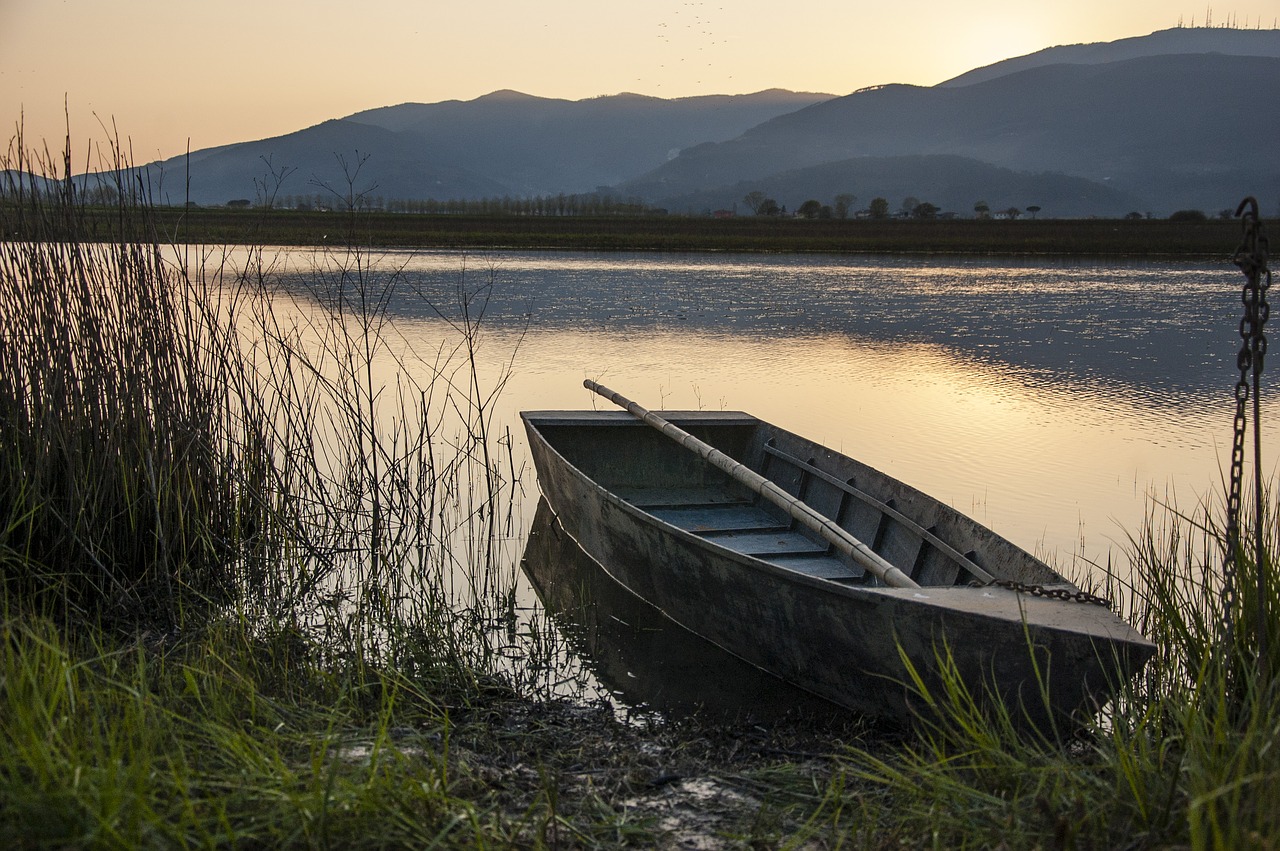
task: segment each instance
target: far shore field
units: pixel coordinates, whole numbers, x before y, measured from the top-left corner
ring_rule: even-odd
[[[611,251],[723,251],[1100,256],[1213,257],[1227,256],[1239,241],[1241,227],[1237,220],[1176,221],[1164,219],[1012,220],[815,220],[756,217],[716,218],[672,216],[545,217],[313,212],[251,209],[160,209],[155,211],[161,238],[178,243],[289,245],[360,245],[382,247],[448,249],[529,249]]]

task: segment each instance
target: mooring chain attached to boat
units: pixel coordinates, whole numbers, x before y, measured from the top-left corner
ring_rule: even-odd
[[[1093,604],[1110,608],[1112,604],[1111,600],[1083,591],[1072,592],[1062,588],[1049,588],[1042,585],[1021,583],[1014,580],[992,580],[983,587],[999,587],[1034,596],[1059,600]]]
[[[1255,509],[1257,513],[1254,556],[1257,564],[1262,564],[1263,500],[1261,476],[1260,381],[1267,345],[1263,327],[1269,316],[1268,291],[1272,282],[1268,263],[1268,240],[1262,228],[1256,198],[1246,197],[1236,210],[1236,216],[1241,218],[1244,236],[1233,257],[1246,279],[1241,293],[1245,311],[1238,327],[1242,343],[1237,360],[1239,378],[1235,386],[1236,408],[1234,422],[1223,575],[1223,629],[1229,643],[1234,626],[1233,614],[1237,601],[1236,585],[1245,448],[1248,414],[1248,402],[1252,399],[1254,427]]]

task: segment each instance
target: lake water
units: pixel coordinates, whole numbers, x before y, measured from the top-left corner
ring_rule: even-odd
[[[1065,568],[1078,558],[1105,564],[1141,526],[1153,498],[1189,508],[1222,492],[1222,471],[1229,460],[1242,275],[1228,262],[1091,262],[978,258],[905,258],[821,255],[389,252],[369,259],[375,273],[400,275],[390,312],[410,352],[430,353],[452,334],[439,314],[452,315],[459,288],[486,293],[479,360],[488,378],[509,364],[512,375],[499,401],[498,427],[512,429],[518,458],[525,452],[517,415],[520,409],[580,408],[606,405],[580,386],[583,378],[594,378],[650,408],[741,409],[818,440],[921,488]],[[293,251],[280,268],[306,276],[318,261],[313,253]],[[528,512],[537,488],[527,467]],[[1268,401],[1264,421],[1276,410]]]

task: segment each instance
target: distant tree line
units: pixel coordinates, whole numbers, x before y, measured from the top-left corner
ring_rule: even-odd
[[[221,205],[230,208],[256,208],[308,211],[372,211],[442,215],[555,217],[638,216],[667,215],[667,210],[649,205],[637,197],[621,198],[604,192],[517,197],[507,196],[476,199],[421,199],[385,198],[371,192],[342,194],[329,191],[266,197],[261,191],[253,202],[246,198],[229,199]],[[944,212],[935,204],[908,195],[895,211],[889,200],[879,196],[871,199],[865,208],[855,209],[858,199],[851,193],[836,194],[829,205],[814,198],[804,201],[789,215],[787,208],[761,191],[750,192],[742,199],[750,213],[759,216],[792,216],[811,219],[919,219],[955,218],[954,212]],[[66,188],[62,181],[56,187],[40,182],[20,180],[14,172],[0,178],[0,199],[9,202],[21,196],[38,196],[56,200]],[[119,187],[105,181],[85,182],[73,189],[79,201],[89,206],[114,206],[119,200]],[[1039,205],[994,209],[984,200],[978,200],[972,208],[974,218],[1016,220],[1025,214],[1034,219],[1042,209]],[[1203,221],[1212,217],[1200,209],[1179,209],[1166,217],[1174,221]],[[1152,214],[1133,211],[1122,217],[1129,220],[1161,218]],[[1234,219],[1232,209],[1222,209],[1211,218]],[[726,210],[706,215],[733,215]]]
[[[825,204],[817,199],[806,200],[793,212],[796,217],[812,219],[846,219],[850,217],[875,219],[906,218],[926,220],[941,218],[955,218],[955,212],[945,212],[934,203],[911,196],[905,197],[895,213],[888,199],[878,196],[870,200],[866,208],[854,210],[857,197],[850,193],[842,193],[835,196],[832,204]],[[788,211],[773,198],[760,191],[752,191],[743,198],[743,202],[755,216],[786,216]],[[1016,207],[993,211],[986,201],[978,200],[973,208],[975,218],[981,219],[996,218],[1013,220],[1022,216],[1024,211]],[[1033,218],[1043,209],[1038,205],[1028,205],[1024,210]]]
[[[816,199],[805,200],[794,213],[802,218],[845,219],[854,213],[853,206],[858,199],[852,193],[840,193],[835,196],[832,204],[824,204]],[[749,193],[744,197],[743,202],[754,215],[775,216],[787,214],[785,206],[780,206],[776,200],[757,190]]]
[[[87,206],[113,206],[120,202],[121,193],[118,187],[103,180],[68,183],[64,180],[49,182],[21,172],[9,171],[0,174],[0,198],[7,200],[23,197],[57,203],[70,197]],[[139,196],[128,200],[142,200],[142,191],[131,185],[126,185],[127,193]],[[71,196],[65,195],[70,190]]]
[[[527,197],[504,196],[479,199],[408,199],[366,195],[356,196],[353,203],[330,192],[299,195],[282,195],[274,199],[271,207],[298,210],[334,210],[347,211],[351,209],[400,213],[500,216],[617,216],[655,214],[666,212],[652,207],[637,198],[620,198],[601,193],[544,195]]]
[[[836,219],[859,218],[884,219],[893,217],[889,201],[882,197],[872,198],[865,209],[855,210],[857,197],[851,193],[839,193],[833,199],[833,203],[825,204],[817,199],[805,200],[794,212],[794,216],[810,219]],[[743,200],[749,210],[757,216],[787,216],[786,207],[779,205],[777,201],[760,191],[754,191],[747,194]],[[903,200],[899,217],[923,219],[938,218],[941,213],[939,206],[909,196]]]

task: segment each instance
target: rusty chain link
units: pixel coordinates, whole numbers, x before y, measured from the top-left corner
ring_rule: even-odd
[[[1262,328],[1269,317],[1268,291],[1272,282],[1268,263],[1268,241],[1261,227],[1256,199],[1248,197],[1237,207],[1236,216],[1242,219],[1244,238],[1232,259],[1246,277],[1241,299],[1246,309],[1238,327],[1242,345],[1236,359],[1240,375],[1234,389],[1236,408],[1234,421],[1223,577],[1223,627],[1229,643],[1234,626],[1232,614],[1237,604],[1236,559],[1239,546],[1239,526],[1249,402],[1253,401],[1255,471],[1260,470],[1261,458],[1259,384],[1268,343]],[[1089,593],[1022,583],[1012,580],[994,580],[986,584],[1040,597],[1110,606],[1110,600]],[[1255,475],[1255,499],[1260,512],[1263,498],[1260,475]],[[1255,557],[1261,565],[1261,516],[1259,516]]]
[[[1245,311],[1238,328],[1242,343],[1237,359],[1239,374],[1234,393],[1236,402],[1229,487],[1225,549],[1223,565],[1223,630],[1227,643],[1231,643],[1234,626],[1233,614],[1237,604],[1237,557],[1240,545],[1240,513],[1242,505],[1243,474],[1249,400],[1253,403],[1254,435],[1255,498],[1257,515],[1254,561],[1261,566],[1263,498],[1261,476],[1260,399],[1260,379],[1268,343],[1262,328],[1269,317],[1268,291],[1271,283],[1271,274],[1268,268],[1268,241],[1262,229],[1256,198],[1246,197],[1236,210],[1236,216],[1241,218],[1244,236],[1233,257],[1233,262],[1247,278],[1241,292]]]
[[[1014,580],[993,580],[984,587],[1000,587],[1038,597],[1099,605],[1110,608],[1112,604],[1111,600],[1083,591],[1077,591],[1073,592],[1062,588],[1049,588],[1042,585],[1021,583]]]

